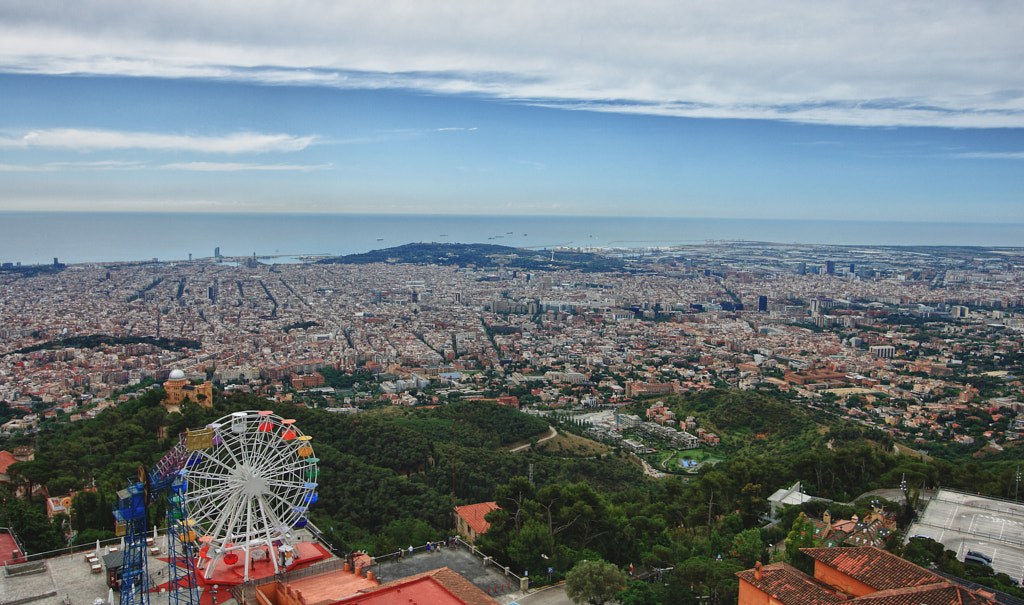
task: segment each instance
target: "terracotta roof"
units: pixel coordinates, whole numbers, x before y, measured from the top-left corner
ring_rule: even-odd
[[[760,580],[755,579],[755,570],[742,571],[735,574],[740,578],[781,603],[788,605],[828,605],[846,602],[846,599],[822,583],[785,563],[776,563],[762,567],[762,576]]]
[[[853,603],[868,605],[919,605],[923,603],[930,605],[991,605],[995,602],[965,588],[946,582],[942,584],[912,587],[882,591],[863,596],[851,601]]]
[[[13,454],[3,449],[0,453],[0,474],[7,474],[8,467],[14,463],[18,462],[18,461]]]
[[[981,591],[974,592],[933,575],[934,583],[914,586],[901,586],[850,599],[819,581],[784,563],[776,563],[762,568],[762,576],[760,580],[755,579],[755,570],[747,570],[735,574],[743,581],[782,604],[787,605],[834,605],[840,603],[851,605],[958,605],[992,605],[997,603]],[[857,550],[852,548],[836,548],[832,549],[802,549],[806,550],[827,550],[846,551]]]
[[[488,512],[499,509],[496,502],[487,502],[457,507],[453,510],[478,534],[486,533],[490,525],[484,518]]]
[[[873,546],[828,548],[804,548],[800,551],[816,560],[878,591],[907,587],[941,583],[944,579],[899,557]]]

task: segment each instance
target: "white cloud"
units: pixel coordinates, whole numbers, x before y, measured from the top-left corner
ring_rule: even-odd
[[[767,4],[758,0],[723,0],[718,2],[631,0],[522,0],[510,3],[391,0],[264,0],[209,2],[170,0],[144,7],[128,0],[79,0],[72,10],[53,10],[47,2],[8,0],[0,5],[0,71],[57,74],[71,73],[248,80],[257,82],[363,88],[401,87],[440,93],[472,93],[579,109],[722,118],[751,118],[875,126],[930,125],[961,127],[1024,127],[1024,13],[1018,0],[935,3],[929,0],[780,0]]]
[[[0,136],[0,148],[44,148],[80,151],[92,151],[122,149],[138,149],[160,151],[187,151],[209,153],[254,153],[298,151],[304,149],[313,142],[314,137],[300,137],[283,134],[237,133],[221,136],[201,136],[103,130],[71,129],[32,130],[23,134],[13,135],[9,133]]]
[[[24,165],[0,164],[0,172],[51,172],[66,169],[105,170],[132,170],[144,167],[144,163],[136,161],[111,161],[79,162],[50,162],[40,165]]]
[[[1024,160],[1024,152],[967,152],[956,154],[952,157],[968,159],[995,159],[1018,160]]]
[[[215,172],[260,171],[299,171],[306,172],[331,168],[332,164],[310,165],[276,164],[226,163],[201,162],[189,162],[185,163],[174,163],[161,166],[162,169]]]
[[[45,165],[40,166],[7,164],[0,164],[0,172],[48,172],[57,170],[57,168],[53,166]]]

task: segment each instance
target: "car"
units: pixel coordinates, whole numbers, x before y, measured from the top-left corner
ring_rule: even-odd
[[[964,557],[964,563],[967,564],[990,567],[992,563],[992,558],[985,554],[977,551],[969,550]]]

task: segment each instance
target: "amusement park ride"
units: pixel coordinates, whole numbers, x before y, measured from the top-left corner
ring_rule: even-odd
[[[119,492],[114,514],[125,545],[120,584],[120,605],[148,604],[151,589],[147,563],[146,507],[163,494],[167,499],[168,591],[170,604],[199,604],[199,583],[215,580],[222,584],[247,582],[258,567],[276,575],[292,566],[297,560],[299,541],[294,530],[306,526],[308,507],[317,501],[318,460],[314,455],[310,436],[303,435],[290,419],[284,419],[268,411],[235,412],[203,428],[182,434],[177,445],[146,475],[140,467],[139,477]]]

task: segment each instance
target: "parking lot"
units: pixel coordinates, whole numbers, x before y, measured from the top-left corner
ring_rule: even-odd
[[[1024,578],[1024,504],[988,498],[944,489],[940,489],[927,505],[922,517],[909,527],[907,537],[922,536],[932,538],[957,553],[957,558],[962,560],[969,549],[983,553],[993,559],[992,567],[997,572],[1005,573],[1018,582]]]

